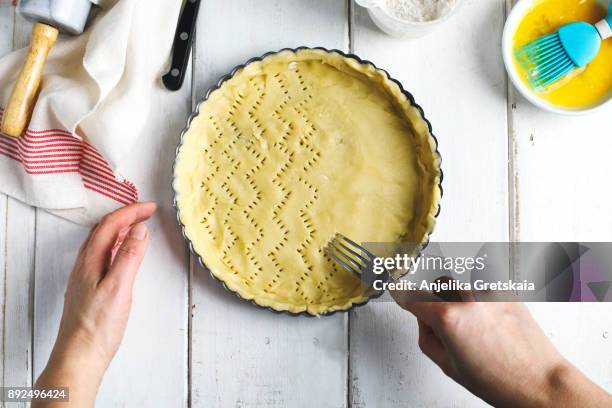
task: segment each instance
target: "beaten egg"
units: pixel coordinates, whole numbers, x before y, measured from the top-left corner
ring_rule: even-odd
[[[537,95],[555,105],[570,108],[586,108],[597,104],[609,98],[612,93],[612,40],[608,39],[603,42],[598,56],[584,68],[576,69],[564,78]],[[533,6],[520,23],[514,37],[514,49],[517,49],[545,35],[556,32],[561,26],[578,21],[582,21],[594,24],[606,17],[607,11],[603,1],[591,0],[541,0],[534,2]],[[526,73],[519,63],[515,58],[515,64],[525,83],[529,84]]]

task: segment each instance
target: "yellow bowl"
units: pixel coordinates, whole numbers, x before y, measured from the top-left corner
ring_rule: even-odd
[[[509,76],[515,87],[526,99],[536,106],[547,111],[564,115],[581,115],[593,113],[612,106],[612,90],[608,98],[595,105],[583,108],[572,108],[556,105],[542,98],[525,83],[517,69],[514,59],[514,37],[518,27],[537,0],[520,0],[514,7],[508,17],[504,29],[502,43],[502,52],[505,66]],[[608,4],[608,0],[597,0],[607,8]]]

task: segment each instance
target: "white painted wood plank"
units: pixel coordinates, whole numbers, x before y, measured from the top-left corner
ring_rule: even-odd
[[[13,49],[13,37],[14,15],[14,8],[9,0],[0,0],[0,57],[5,55]]]
[[[155,201],[158,205],[157,212],[148,224],[151,234],[148,252],[141,268],[134,294],[134,301],[128,329],[120,350],[108,372],[98,398],[99,407],[178,407],[187,406],[188,390],[188,318],[189,313],[188,286],[189,261],[186,244],[179,230],[173,205],[173,191],[171,185],[172,167],[179,135],[191,111],[191,75],[187,75],[182,90],[168,93],[165,101],[152,101],[150,116],[164,118],[162,127],[145,129],[132,154],[130,161],[118,169],[138,186],[141,201]]]
[[[3,196],[2,202],[6,223],[2,220],[5,227],[3,231],[5,241],[2,248],[5,255],[3,285],[3,335],[2,366],[3,376],[2,383],[6,386],[29,386],[32,382],[32,315],[33,307],[32,290],[34,270],[35,210],[19,201]],[[30,25],[22,20],[15,18],[14,7],[10,2],[0,3],[0,31],[2,38],[0,45],[0,54],[2,55],[11,50],[25,46],[25,38],[13,35],[22,30],[29,30]],[[17,405],[25,407],[25,403]]]
[[[11,329],[7,338],[9,363],[4,368],[12,379],[5,378],[5,384],[10,385],[30,386],[33,381],[33,367],[34,361],[33,338],[35,267],[36,217],[37,210],[14,199],[8,197],[7,212],[7,252],[10,260],[7,264],[7,307],[11,308],[10,318],[6,322]],[[14,24],[10,33],[13,49],[19,49],[28,45],[31,28],[31,23],[22,18],[17,13],[13,17]]]
[[[418,347],[418,327],[416,319],[408,313],[400,310],[395,304],[386,302],[368,305],[351,314],[350,327],[350,357],[350,400],[353,408],[378,407],[409,407],[413,408],[448,407],[480,407],[488,405],[470,393],[445,375],[434,363],[424,356]]]
[[[609,164],[608,152],[612,149],[612,143],[607,132],[610,110],[586,117],[574,118],[561,117],[539,111],[517,95],[512,117],[514,142],[515,168],[514,174],[516,213],[515,235],[522,241],[598,241],[607,242],[612,241],[612,216],[609,210],[612,204],[612,194],[607,185],[612,174]],[[612,392],[612,378],[610,371],[612,356],[612,349],[609,339],[601,338],[604,332],[611,332],[610,304],[533,304],[532,308],[536,313],[537,320],[550,334],[553,340],[570,360],[601,385]]]
[[[434,133],[439,140],[444,172],[442,208],[433,238],[439,241],[502,241],[508,239],[506,80],[499,43],[504,20],[504,0],[488,1],[466,1],[455,17],[429,36],[415,40],[395,39],[379,32],[361,7],[355,7],[354,50],[356,54],[386,69],[412,93],[432,124]],[[478,47],[472,42],[479,37]]]
[[[509,237],[507,179],[507,113],[506,80],[499,47],[505,12],[505,0],[466,1],[459,13],[436,32],[424,38],[412,40],[393,39],[379,32],[362,8],[356,7],[353,42],[355,53],[386,69],[412,93],[425,112],[439,141],[444,173],[442,209],[432,241],[506,241]],[[353,406],[418,407],[444,406],[479,407],[487,405],[450,380],[420,352],[417,345],[418,331],[415,318],[393,304],[373,303],[352,313],[350,324],[350,389]]]
[[[0,194],[0,285],[0,304],[3,310],[6,303],[5,296],[6,267],[5,260],[7,256],[6,247],[6,222],[7,198],[5,194]],[[9,52],[12,48],[13,7],[7,1],[3,0],[0,3],[0,57]],[[6,312],[0,313],[0,339],[2,339],[2,344],[0,344],[0,386],[5,386],[5,357],[9,350],[5,347],[4,342],[6,332],[4,328],[6,321]]]
[[[279,315],[256,308],[226,292],[201,268],[194,265],[192,337],[192,401],[194,407],[256,407],[346,407],[346,372],[347,354],[346,315],[340,314],[320,319]],[[270,50],[304,45],[334,48],[345,48],[347,44],[347,4],[343,1],[311,0],[233,1],[212,0],[203,3],[198,28],[195,83],[198,98],[202,97],[207,88],[236,65]]]
[[[118,170],[138,187],[141,201],[156,201],[159,209],[148,223],[151,233],[149,248],[137,279],[129,324],[120,349],[108,370],[98,394],[97,405],[103,407],[174,407],[187,406],[188,285],[188,261],[186,245],[180,234],[172,206],[171,169],[178,137],[191,110],[189,76],[180,92],[169,92],[165,101],[149,101],[152,117],[164,117],[163,126],[143,130],[141,139],[137,141],[129,162]],[[37,377],[46,364],[58,329],[66,283],[79,247],[89,230],[39,210],[37,223],[35,315],[34,345],[35,349],[34,370]]]
[[[297,317],[275,314],[266,310],[260,310],[228,293],[201,268],[197,267],[194,273],[193,297],[194,301],[192,328],[192,407],[342,407],[346,405],[346,370],[347,344],[345,315],[322,318]]]
[[[62,313],[66,283],[81,243],[87,235],[88,229],[69,222],[37,208],[36,225],[37,232],[36,239],[34,294],[34,335],[33,339],[34,353],[33,366],[34,376],[38,377],[46,365],[58,331],[60,318]]]
[[[16,13],[14,17],[14,21],[13,42],[13,49],[16,50],[29,46],[29,40],[32,27],[32,23],[21,16],[20,14]]]
[[[513,200],[515,204],[515,215],[514,234],[519,241],[557,241],[612,242],[612,191],[607,187],[612,176],[609,153],[612,149],[609,126],[612,109],[607,109],[596,114],[580,117],[565,117],[544,112],[533,106],[510,86],[510,98],[513,108],[510,113],[510,121],[514,164],[513,179]],[[611,341],[612,323],[609,304],[555,304],[529,304],[537,320],[565,356],[592,379],[612,393],[612,346]]]
[[[309,0],[268,0],[264,1],[248,0],[227,1],[213,0],[203,3],[198,23],[196,80],[197,84],[196,95],[200,98],[204,96],[205,91],[223,75],[227,74],[232,68],[266,52],[278,50],[282,48],[294,48],[304,46],[346,49],[348,44],[347,4],[343,1]]]
[[[5,287],[6,273],[5,260],[7,256],[6,249],[6,215],[7,197],[4,195],[0,195],[0,261],[2,266],[0,270],[0,305],[3,309],[6,302],[5,295]],[[6,357],[8,351],[4,344],[5,334],[6,332],[4,328],[6,321],[6,314],[3,310],[0,314],[0,339],[2,339],[2,343],[0,345],[0,386],[5,386],[5,377],[4,370]]]
[[[32,382],[32,324],[33,300],[32,296],[34,272],[35,214],[35,209],[12,198],[8,198],[7,207],[6,265],[5,296],[4,310],[5,316],[5,330],[4,345],[6,353],[4,359],[5,384],[15,386],[30,386]]]
[[[610,163],[610,152],[612,148],[609,126],[612,107],[596,114],[580,117],[566,117],[540,111],[518,94],[515,98],[516,109],[512,109],[515,164],[514,184],[516,189],[515,198],[520,221],[516,226],[518,238],[523,241],[612,241],[612,190],[608,187],[612,174]]]
[[[147,255],[140,270],[135,289],[131,317],[121,348],[110,366],[98,395],[97,404],[104,407],[130,407],[135,406],[158,407],[185,406],[187,398],[187,284],[188,260],[186,256],[186,247],[177,227],[172,201],[170,178],[177,138],[190,110],[190,90],[187,85],[181,92],[168,94],[169,104],[162,106],[153,101],[151,114],[166,116],[163,127],[143,132],[143,139],[138,142],[130,163],[119,170],[138,186],[141,200],[158,202],[158,212],[148,224],[151,231],[151,238]],[[37,224],[35,342],[35,375],[39,375],[49,356],[58,327],[67,279],[80,245],[88,230],[39,210]]]

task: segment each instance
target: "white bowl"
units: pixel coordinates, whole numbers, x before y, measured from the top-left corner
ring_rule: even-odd
[[[596,105],[585,108],[567,108],[553,104],[539,97],[523,80],[517,71],[513,58],[514,51],[513,46],[513,38],[519,25],[536,0],[519,0],[512,10],[507,19],[503,33],[502,46],[502,52],[505,66],[509,76],[515,87],[526,99],[536,106],[547,111],[564,115],[582,115],[592,113],[603,109],[612,106],[612,91],[609,98]],[[608,0],[597,0],[605,6],[608,7]]]
[[[451,18],[456,12],[464,0],[457,0],[453,8],[447,13],[436,20],[420,22],[403,20],[387,12],[383,7],[377,6],[368,9],[368,13],[375,24],[384,32],[394,37],[403,38],[416,38],[424,36],[430,33],[440,26],[444,22]]]

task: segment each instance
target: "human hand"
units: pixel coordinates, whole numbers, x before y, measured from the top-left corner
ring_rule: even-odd
[[[435,302],[411,302],[408,292],[393,292],[393,296],[401,307],[413,313],[418,318],[419,334],[419,347],[443,372],[475,394],[496,407],[607,407],[612,406],[612,397],[589,380],[561,356],[537,324],[525,306],[519,303]]]
[[[104,373],[116,352],[124,335],[131,307],[132,293],[135,277],[146,251],[149,234],[147,227],[142,223],[152,215],[156,207],[155,203],[139,203],[122,208],[104,217],[100,223],[93,228],[81,248],[69,278],[58,336],[47,367],[37,382],[37,387],[70,387],[70,405],[75,406],[91,406]]]

